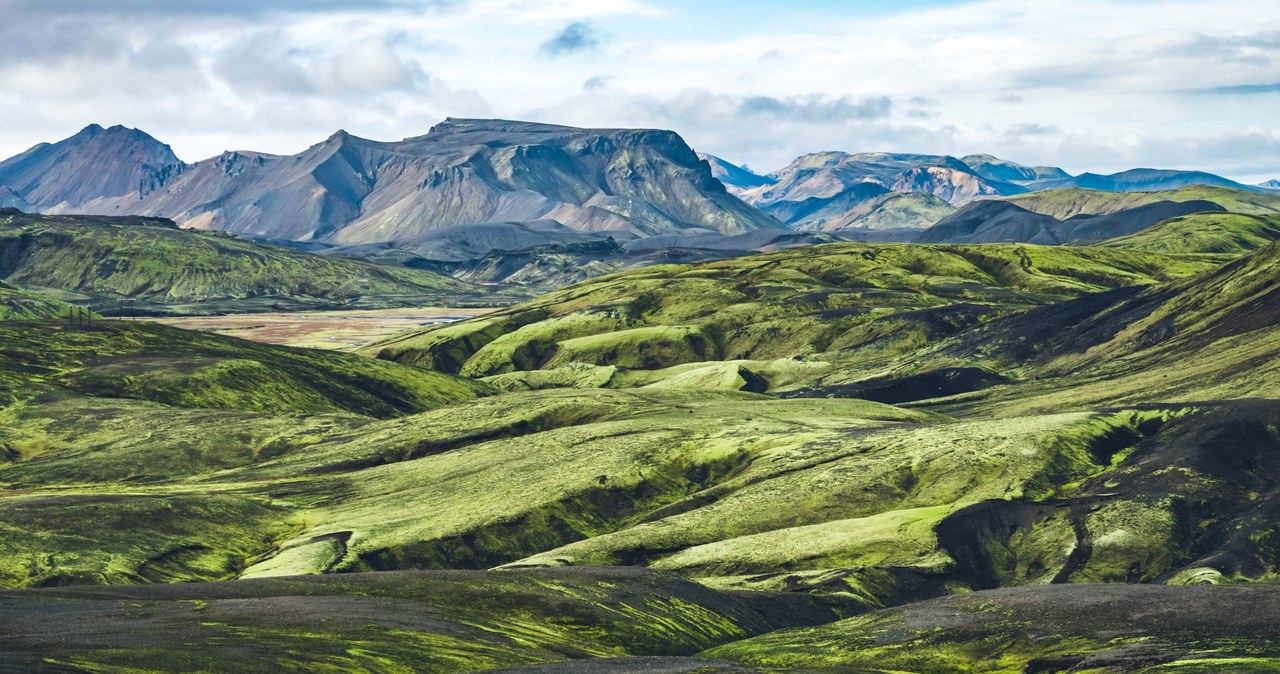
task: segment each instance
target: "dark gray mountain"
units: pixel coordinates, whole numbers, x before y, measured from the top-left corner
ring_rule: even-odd
[[[1075,177],[1061,180],[1053,180],[1035,183],[1032,187],[1037,190],[1075,187],[1114,192],[1164,191],[1192,185],[1209,185],[1257,191],[1257,187],[1249,186],[1209,173],[1197,171],[1166,170],[1139,168],[1108,175],[1085,173]]]
[[[1037,214],[1005,201],[986,200],[972,203],[943,219],[921,234],[916,241],[923,243],[985,243],[1016,242],[1051,245],[1059,243],[1052,229],[1060,222],[1049,216]]]
[[[1011,242],[1050,245],[1094,242],[1136,233],[1169,219],[1199,212],[1224,212],[1225,208],[1213,202],[1201,200],[1183,202],[1161,201],[1102,215],[1080,215],[1064,220],[1030,211],[1008,201],[988,200],[969,204],[922,233],[916,240],[922,243],[992,243]]]
[[[142,196],[148,194],[182,173],[185,168],[169,147],[144,132],[119,126],[104,128],[94,123],[71,137],[56,143],[43,143],[0,163],[0,187],[0,201],[10,202],[15,194],[23,203],[10,205],[48,212],[76,212],[87,203],[106,197]],[[116,211],[99,213],[105,215],[120,214]]]
[[[436,229],[460,225],[553,220],[572,229],[643,235],[691,230],[734,234],[761,228],[780,229],[785,226],[732,196],[674,131],[626,129],[593,130],[513,121],[448,119],[425,135],[396,142],[375,142],[341,132],[293,157],[233,151],[189,166],[181,165],[167,148],[139,131],[89,129],[55,146],[40,146],[3,164],[0,181],[36,207],[56,203],[59,210],[78,213],[162,215],[190,227],[231,231],[257,237],[350,244],[408,239]],[[104,144],[100,136],[122,139]]]
[[[23,211],[33,210],[21,196],[6,186],[0,185],[0,208],[11,208]]]
[[[533,221],[522,223],[493,223],[450,226],[432,230],[411,238],[385,242],[336,246],[321,253],[368,257],[370,253],[383,249],[393,249],[431,260],[467,260],[481,257],[493,251],[515,251],[555,245],[570,245],[602,241],[612,237],[607,233],[577,231],[553,221]],[[620,234],[618,238],[630,238]]]
[[[1204,200],[1193,200],[1184,202],[1160,201],[1105,215],[1078,215],[1061,222],[1055,229],[1055,233],[1061,242],[1095,242],[1136,233],[1166,220],[1195,213],[1212,212],[1226,212],[1225,208],[1215,202]]]
[[[773,183],[774,179],[759,175],[744,167],[734,164],[716,156],[699,152],[699,157],[708,163],[712,171],[712,175],[722,182],[730,191],[735,193]]]
[[[855,184],[829,197],[810,197],[800,201],[782,200],[763,206],[762,210],[797,229],[822,229],[824,224],[841,219],[851,210],[860,204],[890,192],[887,188],[875,183],[865,182]]]

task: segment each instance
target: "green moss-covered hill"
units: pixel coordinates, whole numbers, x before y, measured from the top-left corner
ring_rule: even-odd
[[[22,290],[0,282],[0,321],[16,321],[49,320],[68,316],[74,309],[66,303],[47,296]]]
[[[875,359],[894,356],[983,323],[999,315],[1107,289],[1157,283],[1212,269],[1229,257],[1175,255],[1114,249],[1023,246],[921,246],[901,244],[832,244],[694,265],[664,265],[592,280],[507,309],[456,324],[407,333],[365,348],[366,354],[437,370],[480,376],[556,368],[576,364],[649,370],[709,361],[770,361],[833,352]],[[786,363],[771,369],[795,369]]]
[[[1108,240],[1104,245],[1128,249],[1155,252],[1243,254],[1260,248],[1273,241],[1280,239],[1280,215],[1255,215],[1220,213],[1201,213],[1169,219],[1137,234]]]
[[[178,229],[167,220],[135,217],[55,216],[27,215],[10,210],[0,215],[0,279],[11,285],[93,305],[100,313],[111,315],[122,310],[121,300],[130,300],[126,308],[132,312],[197,313],[287,310],[303,308],[384,307],[438,304],[504,303],[505,298],[486,289],[428,271],[386,266],[345,258],[322,257],[278,247],[253,243],[228,235]]]
[[[1280,242],[1244,254],[1150,252],[1120,247],[826,245],[697,265],[669,265],[597,279],[487,316],[390,340],[363,357],[278,348],[138,323],[103,323],[100,330],[73,330],[57,322],[0,331],[0,559],[0,619],[9,647],[0,646],[0,665],[44,662],[71,671],[209,670],[452,671],[531,667],[539,671],[704,671],[1091,672],[1268,671],[1275,663],[1276,628],[1245,609],[1272,610],[1280,553]]]
[[[5,405],[41,396],[44,403],[65,395],[144,400],[177,407],[233,409],[262,412],[345,412],[382,417],[422,411],[488,392],[486,385],[438,373],[419,370],[340,353],[271,346],[208,333],[186,331],[147,322],[97,321],[89,328],[72,328],[60,321],[0,325],[0,404]]]
[[[1205,185],[1192,185],[1173,190],[1142,192],[1111,192],[1079,188],[1045,190],[1003,198],[1025,209],[1063,220],[1082,214],[1101,215],[1113,213],[1161,201],[1181,202],[1203,200],[1216,203],[1228,212],[1246,215],[1280,215],[1280,194]]]

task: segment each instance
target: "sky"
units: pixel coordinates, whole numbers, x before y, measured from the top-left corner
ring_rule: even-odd
[[[142,128],[191,162],[234,149],[294,154],[340,130],[381,141],[419,136],[445,117],[509,118],[591,127],[673,128],[695,148],[763,172],[777,170],[802,153],[830,150],[951,154],[988,153],[1025,164],[1107,173],[1135,167],[1200,169],[1252,183],[1280,177],[1280,5],[1273,0],[990,0],[948,3],[935,0],[770,2],[753,0],[0,0],[0,158],[70,135],[91,123]]]

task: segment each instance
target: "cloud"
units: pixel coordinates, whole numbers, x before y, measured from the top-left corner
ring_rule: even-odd
[[[576,21],[566,26],[552,38],[541,44],[539,48],[542,53],[552,57],[575,54],[599,49],[604,43],[604,39],[597,28],[591,23],[587,21]]]
[[[420,69],[402,59],[398,53],[381,38],[370,36],[350,46],[333,58],[333,74],[334,82],[340,90],[350,93],[371,93],[412,89],[424,76]]]
[[[1223,86],[1194,90],[1191,93],[1236,95],[1250,95],[1259,94],[1280,93],[1280,82],[1270,84],[1250,84]]]
[[[309,93],[314,90],[310,77],[302,65],[297,62],[286,47],[287,37],[279,31],[253,33],[230,45],[217,55],[213,63],[213,72],[231,86],[233,90],[242,95],[260,93],[270,94]]]
[[[609,89],[617,78],[612,76],[598,75],[590,78],[584,82],[582,88],[584,92],[597,92]]]
[[[762,117],[803,121],[807,123],[845,123],[851,121],[880,119],[887,118],[893,110],[893,102],[885,96],[856,99],[850,95],[833,98],[823,94],[811,94],[802,96],[777,97],[771,96],[749,96],[737,103],[737,112],[744,117]]]
[[[1020,123],[1012,126],[1005,132],[1004,137],[1013,140],[1018,140],[1030,137],[1038,137],[1051,136],[1060,134],[1062,130],[1056,126],[1037,123]]]
[[[6,0],[0,7],[0,20],[39,15],[83,16],[88,15],[102,15],[119,16],[123,14],[155,16],[162,15],[231,15],[251,17],[283,13],[348,12],[358,8],[349,0],[273,0],[267,3],[260,0],[227,0],[205,1],[177,0],[113,0],[107,3],[100,0]],[[414,6],[425,8],[444,7],[455,3],[451,0],[420,0],[416,2],[398,2],[391,0],[363,0],[357,7],[363,11],[377,11]]]

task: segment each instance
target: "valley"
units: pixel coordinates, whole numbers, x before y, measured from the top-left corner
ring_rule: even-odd
[[[0,163],[0,181],[22,205],[0,211],[0,670],[75,672],[235,671],[782,672],[1275,672],[1280,634],[1268,617],[1280,599],[1280,195],[1197,172],[1135,170],[1099,177],[992,157],[823,152],[764,176],[692,149],[676,133],[450,118],[425,135],[387,144],[340,133],[294,157],[241,152],[187,165],[146,133],[99,126]],[[72,306],[88,306],[93,322],[67,321]],[[118,174],[86,180],[110,158]]]
[[[485,313],[484,309],[429,307],[408,307],[401,309],[334,311],[307,313],[261,313],[155,319],[159,323],[185,329],[229,335],[252,341],[298,347],[349,351],[407,330],[455,321]]]

